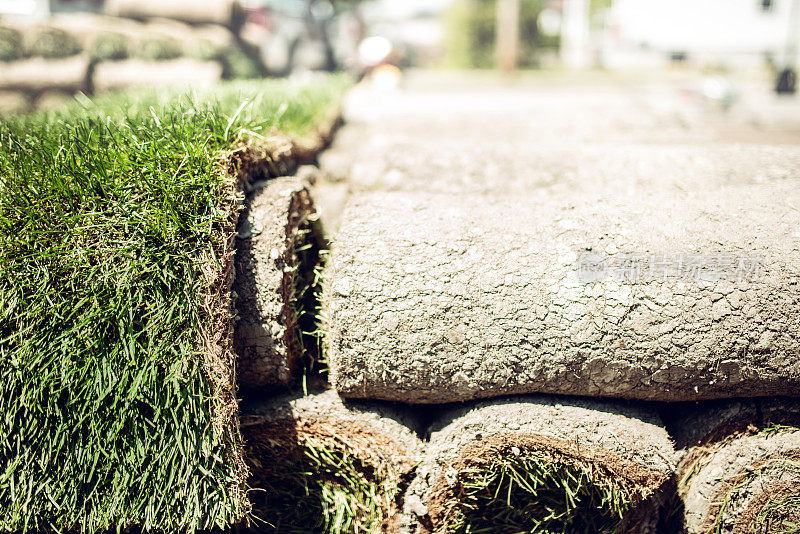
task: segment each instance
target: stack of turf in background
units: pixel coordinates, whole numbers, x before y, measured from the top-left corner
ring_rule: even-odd
[[[256,51],[237,36],[240,14],[231,0],[218,0],[212,3],[220,5],[216,17],[181,19],[178,13],[156,9],[156,5],[130,13],[121,7],[115,11],[121,16],[136,15],[135,19],[89,14],[66,14],[54,16],[40,23],[0,19],[0,110],[9,113],[39,109],[57,108],[77,92],[88,94],[137,86],[211,86],[222,79],[249,79],[263,76],[267,73]],[[209,10],[210,6],[203,2],[203,8]]]
[[[233,83],[199,94],[141,92],[97,98],[62,111],[10,119],[0,124],[0,384],[0,531],[78,530],[86,532],[133,527],[167,531],[222,528],[244,519],[249,511],[233,369],[230,293],[234,236],[242,165],[248,143],[266,144],[279,133],[284,143],[310,135],[336,105],[348,80],[334,77],[309,83]]]

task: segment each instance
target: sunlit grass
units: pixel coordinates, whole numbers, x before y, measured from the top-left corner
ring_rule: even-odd
[[[230,148],[249,139],[261,140],[278,131],[295,137],[307,134],[335,105],[348,81],[337,77],[304,84],[289,82],[234,83],[201,93],[141,91],[77,101],[64,110],[0,121],[0,382],[0,531],[70,529],[88,532],[137,524],[148,530],[194,530],[228,525],[248,510],[241,490],[236,426],[218,424],[226,405],[213,351],[226,342],[208,328],[221,304],[213,289],[222,283],[229,258],[224,257],[231,235],[233,179],[226,170]]]

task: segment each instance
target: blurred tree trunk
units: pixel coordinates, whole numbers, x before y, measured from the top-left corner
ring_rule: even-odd
[[[519,0],[498,0],[497,4],[496,29],[496,64],[498,69],[505,74],[510,74],[517,69],[519,49]]]

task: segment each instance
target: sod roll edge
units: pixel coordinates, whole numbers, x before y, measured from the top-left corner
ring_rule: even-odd
[[[329,391],[301,397],[280,396],[243,407],[242,423],[247,459],[250,464],[255,519],[251,525],[255,532],[305,532],[309,533],[398,532],[400,517],[399,503],[409,477],[420,458],[423,446],[415,431],[419,425],[412,414],[397,407],[361,402],[343,402],[334,391]]]
[[[245,208],[240,217],[237,238],[235,294],[237,315],[234,342],[238,356],[237,378],[241,387],[248,389],[263,387],[290,385],[295,377],[303,352],[298,316],[300,312],[293,304],[296,300],[296,277],[304,266],[298,264],[297,252],[314,216],[313,204],[304,181],[291,177],[254,183],[245,203]]]
[[[683,457],[678,467],[679,492],[684,531],[688,534],[702,534],[710,532],[725,534],[793,533],[800,524],[800,401],[787,399],[760,399],[723,402],[680,409],[671,422],[680,446],[684,448]]]

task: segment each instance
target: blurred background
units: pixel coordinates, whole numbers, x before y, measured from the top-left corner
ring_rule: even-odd
[[[597,75],[624,80],[631,78],[681,80],[681,89],[725,112],[744,101],[795,109],[785,103],[796,91],[796,68],[800,53],[800,0],[203,0],[0,0],[0,110],[7,113],[52,108],[79,94],[87,95],[134,86],[210,86],[219,80],[304,75],[308,72],[346,70],[359,76],[377,72],[399,85],[405,73],[426,70],[432,80],[446,80],[442,73],[454,71],[500,72],[506,80],[537,77]]]

